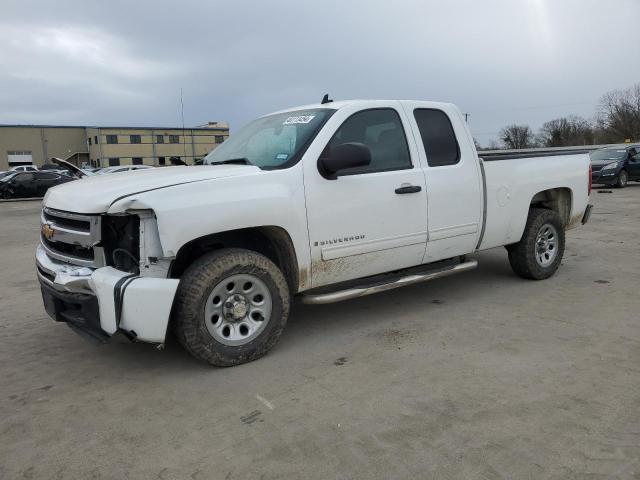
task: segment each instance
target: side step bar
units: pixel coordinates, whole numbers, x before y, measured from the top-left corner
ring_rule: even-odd
[[[394,279],[393,281],[369,286],[351,288],[343,290],[319,294],[310,294],[302,295],[302,302],[308,304],[324,304],[337,302],[356,298],[417,283],[428,281],[471,270],[477,267],[478,263],[475,259],[439,270],[429,272],[422,274],[414,274]]]

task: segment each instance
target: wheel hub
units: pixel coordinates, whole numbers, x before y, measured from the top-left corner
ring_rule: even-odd
[[[232,321],[238,321],[242,319],[247,315],[248,309],[248,302],[246,298],[242,295],[232,295],[227,298],[224,305],[224,311],[225,317]]]

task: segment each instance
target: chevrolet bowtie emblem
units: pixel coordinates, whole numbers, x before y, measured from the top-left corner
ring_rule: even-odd
[[[54,228],[53,228],[50,224],[46,223],[42,225],[41,230],[42,235],[48,240],[52,239],[55,232]]]

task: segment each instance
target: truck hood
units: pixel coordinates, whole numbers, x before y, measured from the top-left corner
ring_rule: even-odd
[[[258,167],[252,166],[231,164],[214,166],[178,166],[136,170],[127,172],[90,176],[49,189],[42,204],[48,208],[79,213],[105,213],[112,203],[128,196],[148,191],[162,189],[189,183],[213,180],[229,177],[258,174],[262,171]]]

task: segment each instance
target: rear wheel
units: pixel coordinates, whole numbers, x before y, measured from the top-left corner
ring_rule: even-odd
[[[618,176],[618,178],[616,184],[615,184],[617,188],[623,188],[627,185],[628,181],[628,175],[626,171],[622,169]]]
[[[530,208],[524,233],[520,242],[507,247],[510,264],[514,272],[523,278],[540,280],[548,278],[555,273],[561,262],[565,246],[565,237],[563,225],[557,213],[548,209]]]
[[[290,297],[286,279],[276,265],[267,258],[255,252],[239,249],[224,249],[203,256],[187,269],[181,279],[177,294],[173,320],[177,336],[182,345],[195,357],[216,366],[233,366],[257,359],[264,355],[276,344],[287,321],[290,305]]]

